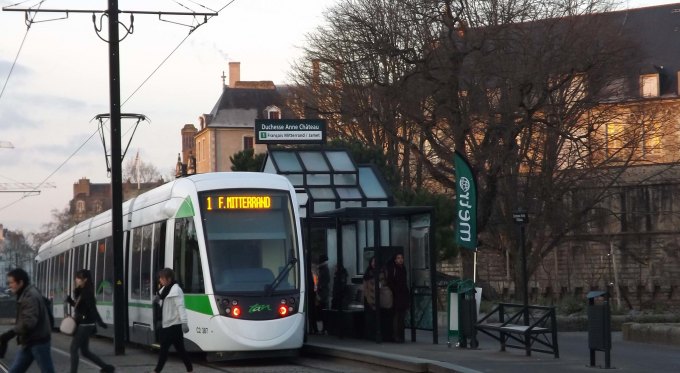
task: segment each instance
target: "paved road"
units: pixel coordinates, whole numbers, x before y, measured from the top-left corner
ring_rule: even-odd
[[[530,357],[525,356],[524,350],[509,349],[505,352],[499,352],[500,342],[479,333],[480,347],[475,350],[454,348],[446,348],[446,331],[440,330],[439,344],[432,344],[431,332],[418,331],[418,342],[412,343],[408,341],[402,344],[387,343],[377,344],[368,340],[342,339],[332,336],[311,336],[309,343],[332,348],[344,348],[359,353],[363,351],[424,359],[439,362],[449,363],[487,373],[544,373],[595,372],[600,370],[588,367],[589,363],[588,341],[586,332],[559,332],[560,359],[555,359],[552,355],[534,352]],[[611,363],[616,372],[665,373],[680,373],[680,346],[671,346],[624,341],[621,332],[614,332],[612,338]],[[597,352],[597,366],[604,366],[604,353]]]
[[[310,373],[314,372],[361,373],[386,373],[391,371],[384,368],[342,360],[333,360],[325,358],[314,358],[304,357],[292,359],[261,359],[256,361],[207,363],[200,354],[192,355],[195,372],[264,373]],[[137,373],[150,371],[154,368],[157,357],[157,353],[144,348],[133,346],[127,346],[125,355],[116,357],[113,353],[113,345],[111,339],[101,338],[91,338],[91,350],[99,355],[105,361],[116,366],[118,372],[132,372]],[[68,352],[71,338],[60,333],[53,333],[52,346],[52,353],[56,372],[69,372],[70,363]],[[185,372],[184,367],[180,360],[172,355],[162,373],[174,373]],[[88,373],[99,372],[99,368],[81,357],[78,373]],[[9,346],[7,354],[1,362],[8,366],[11,362],[17,347],[13,340]],[[29,373],[40,373],[36,363],[29,369]],[[0,332],[6,330],[8,326],[1,326]],[[7,372],[0,368],[0,373]]]

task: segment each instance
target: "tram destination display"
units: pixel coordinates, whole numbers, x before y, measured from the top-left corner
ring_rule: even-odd
[[[235,196],[213,195],[205,197],[205,201],[206,211],[221,210],[236,210],[259,209],[270,209],[272,206],[272,198],[269,196]]]

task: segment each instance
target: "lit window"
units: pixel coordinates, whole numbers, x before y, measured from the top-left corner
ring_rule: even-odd
[[[611,123],[607,125],[607,147],[611,154],[612,154],[620,150],[623,146],[623,125],[618,123]]]
[[[642,97],[659,97],[659,74],[649,74],[647,75],[642,75],[640,78],[640,89]]]

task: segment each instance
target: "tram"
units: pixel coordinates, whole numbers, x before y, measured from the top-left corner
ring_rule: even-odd
[[[305,270],[298,205],[294,188],[285,177],[273,174],[242,172],[225,172],[193,175],[170,182],[123,203],[123,241],[127,302],[127,340],[147,346],[157,344],[157,328],[155,324],[159,311],[151,302],[157,290],[157,271],[165,267],[173,268],[184,291],[190,332],[184,335],[187,350],[205,352],[209,361],[260,356],[278,356],[296,354],[303,342],[305,318]],[[53,310],[57,324],[69,311],[63,301],[73,287],[73,278],[76,271],[85,268],[92,270],[99,312],[106,323],[113,326],[113,250],[111,234],[111,213],[110,209],[71,228],[41,246],[36,257],[36,285],[53,300]],[[98,331],[104,335],[113,336],[112,327]]]

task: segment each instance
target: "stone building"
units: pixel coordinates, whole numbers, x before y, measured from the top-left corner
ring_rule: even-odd
[[[82,178],[73,185],[73,198],[69,203],[69,210],[74,224],[80,222],[107,210],[111,208],[111,183],[91,183],[88,178]],[[123,195],[123,199],[127,200],[138,195],[166,183],[163,179],[153,182],[136,184],[129,181],[122,183]]]
[[[615,12],[610,14],[621,26],[621,32],[636,41],[644,57],[638,70],[614,83],[626,87],[602,102],[602,107],[618,110],[621,115],[606,126],[607,152],[620,152],[624,158],[631,155],[635,161],[625,167],[611,170],[622,173],[615,185],[607,187],[607,194],[587,216],[587,224],[562,239],[561,244],[542,259],[529,281],[530,298],[535,302],[541,298],[552,300],[571,298],[582,301],[587,292],[594,289],[610,289],[613,304],[624,309],[647,309],[663,311],[680,309],[680,205],[676,202],[680,196],[680,120],[680,39],[677,35],[678,11],[680,3]],[[477,274],[489,290],[503,297],[514,298],[519,292],[513,273],[516,269],[510,251],[482,247],[478,254]],[[638,143],[627,146],[620,135],[640,122],[638,113],[647,114],[652,131],[641,133]],[[461,274],[461,262],[442,263],[442,269]],[[602,189],[594,188],[573,193],[594,193]]]
[[[182,154],[184,163],[192,145],[190,141],[185,145],[192,131],[196,130],[193,143],[196,162],[196,172],[201,173],[223,171],[232,171],[230,157],[243,150],[254,149],[255,154],[266,152],[266,146],[261,144],[255,144],[254,137],[255,119],[272,119],[293,118],[287,107],[285,98],[287,87],[276,87],[272,81],[240,81],[240,62],[229,62],[229,83],[224,85],[223,90],[212,111],[199,117],[199,129],[187,124],[182,130],[183,142]]]

